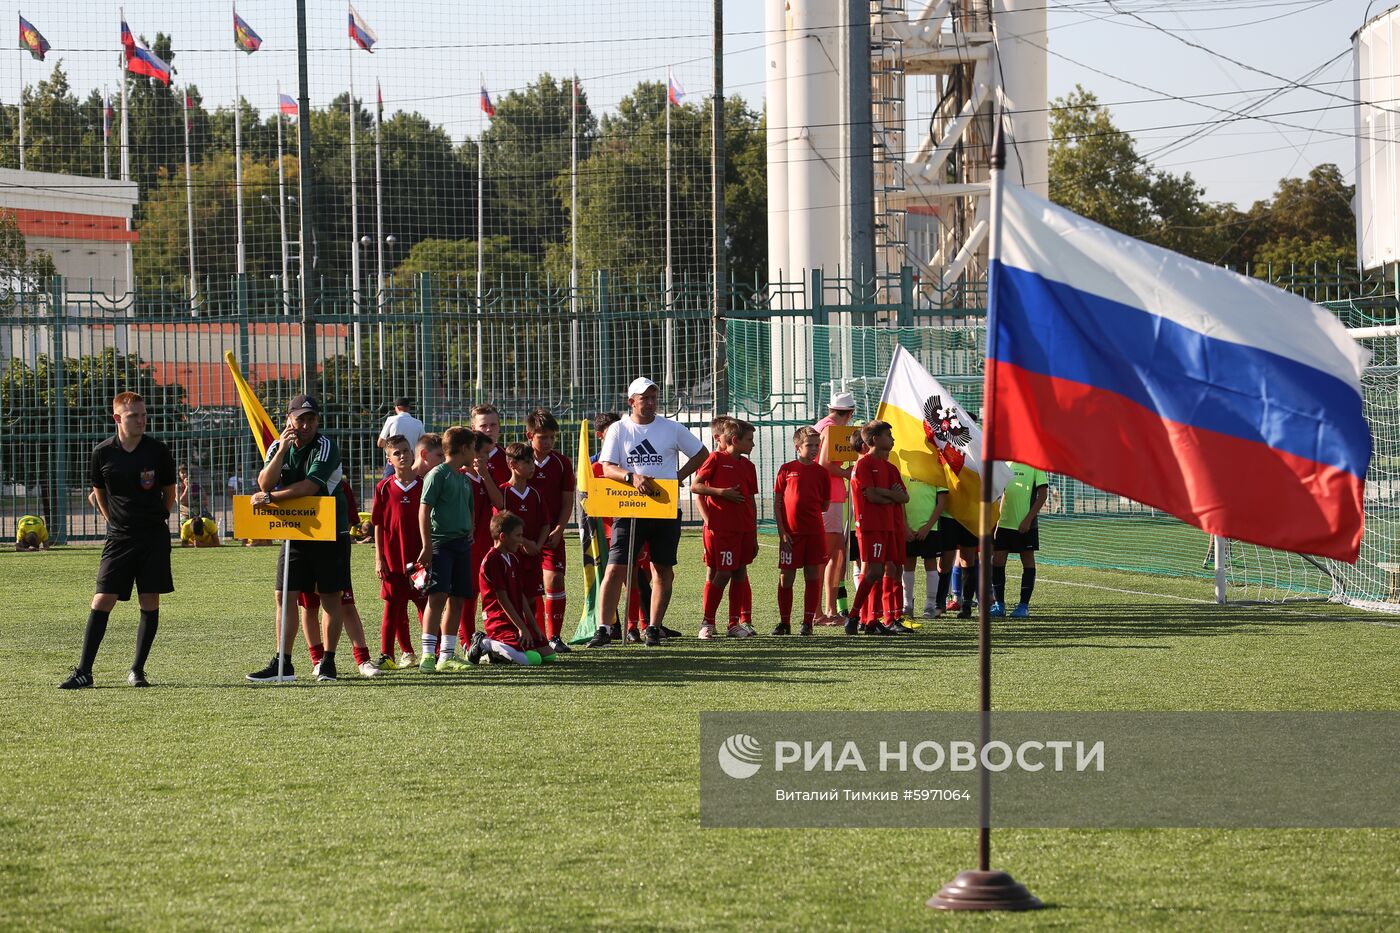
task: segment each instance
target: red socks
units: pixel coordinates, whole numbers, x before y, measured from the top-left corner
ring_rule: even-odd
[[[563,590],[552,593],[546,593],[544,597],[544,621],[546,634],[548,638],[562,637],[562,632],[566,607],[566,594]]]
[[[370,654],[367,646],[352,646],[352,653],[357,666],[370,660]]]
[[[794,598],[793,588],[784,586],[780,584],[777,591],[777,596],[780,625],[790,625]],[[809,592],[812,588],[810,582],[804,591],[804,620],[811,621],[806,614]]]
[[[473,597],[464,601],[461,615],[459,619],[457,633],[460,644],[469,644],[476,630],[477,600]]]
[[[704,624],[714,625],[716,614],[724,591],[708,580],[704,585],[702,605],[702,620]],[[732,598],[731,600],[731,612],[733,611]]]
[[[815,580],[804,580],[803,623],[810,623],[814,621],[818,613],[823,589],[823,581],[819,578]],[[792,592],[790,588],[788,592],[789,610],[791,609]]]
[[[748,579],[746,575],[742,578],[734,578],[729,585],[730,603],[730,625],[737,623],[750,624],[752,619],[752,589]]]
[[[316,644],[308,644],[308,650],[313,666],[320,663],[324,655],[324,648],[323,644],[318,643]]]
[[[864,622],[868,622],[872,610],[871,601],[872,592],[880,584],[882,577],[875,577],[867,572],[862,577],[851,606],[851,614],[856,615]]]

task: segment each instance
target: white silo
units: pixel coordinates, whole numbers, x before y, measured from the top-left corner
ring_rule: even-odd
[[[1374,270],[1394,264],[1400,256],[1400,221],[1397,217],[1397,145],[1400,141],[1400,124],[1397,120],[1396,100],[1400,98],[1400,81],[1396,78],[1400,64],[1400,7],[1395,7],[1370,19],[1352,37],[1355,70],[1356,184],[1353,207],[1356,219],[1358,258],[1363,269]]]

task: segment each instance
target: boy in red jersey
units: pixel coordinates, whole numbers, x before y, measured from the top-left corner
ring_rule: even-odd
[[[543,590],[543,612],[538,614],[551,647],[555,652],[564,653],[570,651],[562,636],[566,605],[566,552],[564,536],[574,503],[576,484],[573,463],[555,449],[559,433],[558,421],[546,409],[537,409],[528,415],[526,421],[527,439],[533,455],[534,472],[529,484],[539,493],[545,504],[549,527],[542,554]]]
[[[849,613],[844,621],[845,634],[899,634],[898,630],[886,626],[880,621],[878,608],[882,592],[883,578],[888,575],[899,579],[903,564],[896,559],[903,549],[896,547],[895,536],[903,537],[902,517],[896,514],[909,497],[898,470],[888,459],[894,443],[890,424],[873,420],[862,427],[861,435],[868,452],[858,460],[852,474],[852,495],[860,557],[864,571]],[[859,624],[860,614],[868,599],[875,599],[875,615],[864,625]]]
[[[691,493],[699,498],[699,507],[704,520],[703,543],[708,571],[702,606],[702,623],[697,637],[707,641],[716,635],[715,616],[725,587],[734,581],[730,596],[731,612],[727,637],[752,637],[756,632],[743,620],[743,591],[748,589],[747,566],[755,556],[757,476],[752,464],[743,455],[753,450],[753,428],[735,419],[725,418],[715,428],[716,449],[696,472]]]
[[[474,634],[467,656],[469,663],[478,664],[484,656],[523,665],[527,663],[525,652],[532,649],[549,650],[542,633],[524,607],[527,599],[520,578],[520,550],[524,544],[524,522],[512,512],[500,512],[492,518],[490,528],[494,543],[478,570],[478,586],[485,615],[484,631]]]
[[[491,444],[482,456],[482,463],[498,487],[504,488],[510,481],[510,467],[505,453],[499,442],[501,430],[499,410],[490,404],[482,403],[471,408],[472,429],[488,438]]]
[[[511,473],[510,483],[502,490],[505,509],[523,520],[522,543],[515,555],[523,594],[526,600],[522,610],[534,618],[535,600],[543,594],[543,550],[552,526],[546,503],[540,493],[529,484],[534,474],[534,455],[527,445],[518,442],[507,445],[504,450]]]
[[[812,427],[801,427],[792,436],[797,459],[781,465],[777,473],[774,490],[774,509],[780,537],[778,603],[780,620],[772,635],[790,635],[793,600],[793,585],[797,569],[801,567],[804,577],[804,601],[800,635],[810,636],[819,610],[823,587],[822,578],[827,559],[824,514],[829,504],[830,484],[828,471],[816,461],[822,443],[821,434]]]
[[[436,466],[441,463],[445,458],[443,447],[442,436],[436,433],[426,433],[421,435],[415,447],[415,459],[413,465],[413,473],[422,480]]]
[[[421,552],[421,539],[418,524],[418,513],[421,495],[421,480],[413,473],[413,451],[405,435],[395,435],[385,440],[386,457],[395,473],[376,484],[371,514],[374,536],[376,576],[381,580],[381,597],[384,601],[381,634],[380,668],[389,670],[417,666],[407,612],[410,602],[417,608],[420,626],[427,599],[413,588],[406,570]],[[394,643],[396,639],[402,654],[402,663],[395,662]]]
[[[473,457],[461,471],[470,482],[473,494],[473,529],[471,566],[474,575],[492,545],[490,522],[493,515],[504,507],[502,493],[490,470],[485,467],[487,456],[495,447],[489,435],[473,431]],[[465,598],[458,624],[459,643],[468,645],[476,629],[478,596]]]

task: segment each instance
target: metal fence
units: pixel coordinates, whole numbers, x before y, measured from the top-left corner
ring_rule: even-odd
[[[629,380],[645,374],[662,385],[662,408],[709,439],[708,424],[717,409],[747,418],[760,430],[755,457],[765,491],[778,465],[790,458],[792,428],[818,419],[833,388],[855,392],[863,416],[873,415],[892,348],[899,343],[915,354],[972,411],[980,404],[983,335],[981,308],[931,308],[922,303],[916,277],[909,271],[860,282],[816,272],[768,288],[731,282],[723,298],[729,309],[717,327],[709,284],[681,280],[668,292],[657,282],[617,281],[600,272],[576,290],[547,280],[499,281],[478,296],[474,282],[421,275],[355,305],[350,290],[322,283],[315,329],[315,388],[325,403],[325,429],[339,439],[355,494],[366,504],[384,461],[373,440],[394,398],[408,395],[431,430],[466,422],[471,406],[487,400],[503,411],[504,439],[523,439],[523,417],[537,406],[552,410],[564,428],[560,447],[573,456],[579,422],[600,410],[620,410]],[[229,534],[232,494],[250,489],[260,464],[222,356],[230,350],[273,417],[302,386],[304,342],[295,288],[288,297],[274,284],[239,278],[208,284],[193,307],[182,290],[151,289],[120,297],[67,287],[60,280],[0,311],[0,526],[10,535],[20,514],[42,515],[56,542],[98,539],[104,529],[88,502],[87,458],[93,446],[111,433],[110,399],[132,389],[147,397],[151,431],[169,443],[179,464],[187,465],[198,503]],[[1345,289],[1350,296],[1331,306],[1360,323],[1394,322],[1394,293],[1385,284],[1318,277],[1284,283],[1319,299]],[[1070,484],[1057,497],[1066,514],[1142,513],[1142,507]],[[771,502],[763,500],[759,517],[771,520]]]

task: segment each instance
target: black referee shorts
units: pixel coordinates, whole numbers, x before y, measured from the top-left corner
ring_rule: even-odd
[[[979,544],[978,536],[968,529],[958,521],[945,515],[940,520],[940,529],[943,539],[943,547],[947,550],[975,547]]]
[[[906,542],[906,559],[934,559],[940,557],[944,549],[942,527],[936,526],[931,529],[923,540],[912,538]]]
[[[97,576],[95,591],[100,594],[113,594],[121,601],[129,600],[134,585],[138,594],[166,594],[174,591],[171,569],[171,538],[168,531],[135,536],[115,538],[109,536],[105,542]]]
[[[646,518],[630,519],[618,518],[614,520],[607,560],[607,564],[627,564],[630,546],[635,561],[635,556],[640,553],[643,545],[649,545],[649,559],[656,566],[674,567],[677,562],[678,547],[681,534],[681,520],[678,513],[675,519]]]
[[[350,559],[351,551],[351,536],[347,533],[340,533],[334,541],[290,541],[288,589],[295,592],[316,593],[343,592],[351,587]],[[274,587],[280,592],[283,588],[282,551],[278,549]]]

